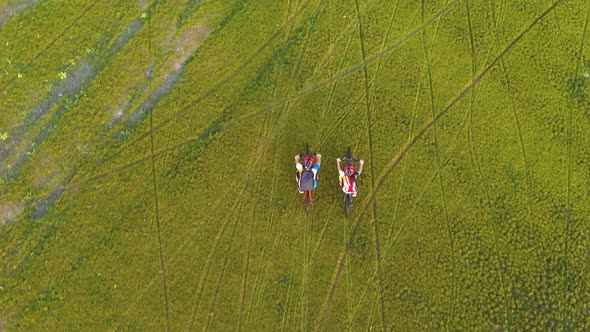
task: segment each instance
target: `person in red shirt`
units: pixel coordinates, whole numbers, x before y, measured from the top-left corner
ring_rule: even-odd
[[[359,161],[360,167],[358,171],[353,168],[355,167],[346,167],[344,171],[342,170],[340,165],[341,159],[337,157],[337,164],[339,175],[339,184],[342,188],[343,192],[352,194],[352,197],[357,197],[357,191],[358,187],[356,181],[361,174],[363,170],[364,160],[360,159]]]

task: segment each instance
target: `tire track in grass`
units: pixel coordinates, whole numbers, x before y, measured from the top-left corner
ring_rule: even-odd
[[[424,196],[428,191],[437,177],[438,175],[438,170],[435,170],[424,189],[420,194],[418,199],[412,204],[413,208],[407,216],[406,221],[402,224],[395,237],[393,237],[393,223],[389,233],[389,240],[382,256],[382,261],[383,263],[391,251],[395,243],[403,231],[416,210],[418,205],[422,200]],[[446,157],[442,164],[443,166],[447,164],[452,155],[452,151],[456,149],[459,142],[459,139],[467,126],[468,117],[469,113],[466,113],[462,126],[455,136],[453,143],[447,150],[445,153]],[[364,291],[355,310],[355,314],[353,316],[355,317],[362,302],[370,286],[366,286]],[[416,111],[419,98],[421,94],[421,85],[418,86],[415,102],[415,109]],[[367,285],[370,285],[377,275],[377,271],[375,271]],[[408,142],[412,140],[411,131],[408,138]],[[397,218],[397,211],[394,217]]]
[[[189,239],[184,242],[179,247],[176,252],[171,255],[169,259],[169,267],[173,268],[177,262],[176,259],[180,253],[184,251],[188,243],[192,241],[199,231],[196,231],[188,237]],[[132,304],[128,306],[127,311],[125,311],[124,316],[128,316],[129,312],[134,310],[145,294],[149,291],[156,280],[154,279],[149,282],[145,284],[143,292],[134,299]],[[220,208],[220,204],[226,204],[230,192],[228,191],[225,196],[222,197],[216,201],[212,208],[214,211]],[[116,327],[119,328],[120,324]]]
[[[416,94],[412,117],[412,121],[410,130],[408,134],[408,142],[411,141],[412,135],[414,129],[417,109],[422,89],[422,83],[419,83]],[[393,222],[392,221],[388,235],[388,244],[385,251],[384,255],[381,257],[380,262],[384,261],[388,250],[392,247],[392,241],[393,227],[397,218],[397,215],[400,203],[400,201],[398,198],[396,205]],[[395,14],[397,10],[397,3],[392,14],[389,26],[388,31],[383,41],[382,48],[384,48],[387,43],[387,41],[390,31],[392,25],[394,20]],[[377,73],[375,76],[374,81],[377,81],[381,71],[382,59],[380,59],[378,65]],[[404,166],[404,170],[402,174],[402,182],[397,196],[401,196],[404,180],[404,176],[406,168]],[[349,323],[349,330],[353,325],[353,320],[358,310],[358,305],[356,310],[355,310]],[[365,296],[368,289],[367,287],[364,292],[359,303],[361,303]],[[435,30],[435,37],[438,29],[439,24],[437,22],[437,26]],[[372,85],[373,90],[377,89],[376,88],[376,84]],[[423,78],[426,75],[422,74]],[[424,68],[423,72],[426,70]],[[422,195],[423,197],[424,191]]]
[[[245,304],[246,287],[250,256],[250,250],[254,221],[251,225],[249,238],[248,251],[246,261],[246,267],[244,275],[243,288],[240,309],[240,316],[238,330],[241,331],[245,320],[247,322],[251,313],[253,303],[258,283],[258,275],[257,275],[249,308],[246,313],[246,317],[244,317],[244,312],[246,311]],[[269,112],[265,119],[264,128],[261,132],[260,140],[265,139],[261,150],[259,149],[257,153],[261,155],[263,151],[268,151],[268,147],[270,142],[270,138],[274,136],[273,130],[277,130],[276,129],[277,122],[273,122],[272,112]],[[272,93],[272,99],[275,99],[278,86],[278,71],[275,64],[275,75]],[[271,198],[271,205],[270,209],[271,213],[269,224],[269,235],[273,225],[274,223],[274,200]],[[276,171],[272,172],[273,176],[271,191],[271,197],[274,197],[274,193],[276,185]],[[258,201],[255,200],[253,212],[253,220],[256,220],[256,210]],[[264,171],[261,167],[259,177],[262,178]],[[290,11],[291,1],[289,1],[288,12]],[[262,191],[262,185],[259,185],[259,190]],[[263,249],[262,256],[264,256],[265,249]],[[274,129],[270,126],[274,124]]]
[[[354,330],[354,314],[352,305],[353,301],[352,289],[354,285],[353,284],[353,280],[351,272],[349,268],[350,264],[348,257],[344,261],[345,266],[346,284],[346,292],[348,315],[349,322],[348,326],[348,330]],[[343,245],[345,248],[348,244],[347,242],[349,237],[348,232],[349,234],[349,219],[344,217],[343,225],[344,223],[343,232]]]
[[[282,222],[279,226],[280,231],[275,237],[267,259],[264,260],[264,262],[261,273],[257,275],[255,281],[255,285],[252,297],[250,303],[245,324],[249,324],[248,323],[252,314],[253,309],[258,307],[262,300],[264,294],[266,290],[266,284],[262,280],[267,274],[274,256],[277,248],[282,239],[282,237],[286,228],[286,224],[288,224],[289,218],[285,217]],[[293,205],[293,202],[299,201],[299,197],[294,194],[290,205]],[[254,324],[256,323],[259,316],[255,316]],[[265,258],[266,249],[261,256]],[[290,280],[292,284],[293,276],[292,274]]]
[[[443,8],[428,21],[397,42],[367,59],[367,63],[360,63],[350,68],[345,71],[317,84],[313,84],[308,87],[303,89],[298,93],[268,106],[261,111],[252,113],[241,118],[227,125],[223,130],[227,130],[246,121],[250,120],[270,111],[272,109],[316,91],[356,71],[397,48],[406,41],[412,37],[435,19],[450,10],[459,0],[454,0]],[[266,49],[285,29],[287,25],[283,25],[250,57],[234,71],[212,87],[199,97],[190,105],[178,112],[176,116],[181,116],[226,84],[236,77]],[[119,149],[119,154],[123,152],[128,148],[136,144],[151,134],[146,132]],[[312,0],[308,0],[289,22],[294,21],[305,9]],[[173,119],[169,118],[162,121],[160,125],[154,127],[153,130],[156,131],[170,123]],[[105,163],[106,158],[96,164],[99,166]]]
[[[566,324],[570,321],[569,317],[570,315],[567,302],[568,286],[568,261],[569,247],[571,216],[571,184],[572,164],[571,160],[572,148],[572,107],[568,107],[567,124],[567,154],[566,207],[566,224],[564,244],[565,248],[564,255],[564,265],[562,275],[562,286],[563,290],[561,314],[562,318],[562,326],[563,330],[567,330],[572,329],[571,325],[569,326]],[[583,54],[588,27],[588,23],[590,19],[590,0],[587,0],[587,11],[580,45],[578,53],[578,57],[572,79],[572,84],[576,84],[581,63],[583,60]]]
[[[159,200],[156,166],[155,158],[151,157],[151,161],[152,177],[154,202],[155,206],[155,217],[156,221],[160,263],[160,273],[162,273],[162,277],[165,305],[166,331],[170,331],[169,296],[167,282],[167,273],[163,245],[162,246],[161,227]],[[151,15],[147,18],[148,32],[148,48],[149,60],[153,61],[152,48]],[[150,136],[150,147],[151,155],[154,156],[154,138],[153,133]],[[153,128],[153,112],[150,112],[149,123],[150,129]],[[149,84],[151,85],[151,79]]]
[[[476,95],[476,89],[473,89],[470,94],[468,138],[468,147],[471,163],[477,174],[484,194],[488,202],[490,213],[492,213],[491,208],[493,205],[491,196],[488,190],[483,177],[483,171],[479,162],[479,158],[477,154],[473,131],[473,114],[475,109]],[[500,286],[500,291],[502,295],[505,309],[503,314],[506,327],[510,326],[511,317],[510,312],[510,300],[506,289],[504,272],[503,271],[505,264],[501,256],[499,241],[499,232],[498,225],[490,219],[491,226],[494,238],[494,247],[497,263],[496,271],[497,270]],[[469,31],[471,55],[472,59],[472,78],[475,78],[477,74],[477,60],[475,50],[475,45],[471,20],[471,11],[469,1],[466,0],[466,4],[467,20]],[[495,35],[497,35],[498,22],[495,15],[492,15],[495,28]],[[491,56],[493,44],[487,56]],[[487,64],[490,58],[486,59]]]
[[[283,313],[281,321],[280,330],[284,331],[286,327],[286,323],[288,320],[287,316],[288,316],[289,311],[288,310],[291,306],[291,299],[294,288],[295,270],[296,272],[295,266],[291,271],[289,287],[287,294],[287,301],[285,307],[286,308]]]
[[[238,326],[238,331],[242,331],[244,320],[245,304],[246,298],[248,274],[252,242],[252,236],[254,229],[254,225],[257,219],[256,214],[259,200],[255,200],[252,215],[252,221],[250,225],[248,240],[247,251],[245,258],[245,265],[240,302],[240,312]],[[259,140],[264,142],[257,151],[257,155],[260,155],[263,160],[264,152],[268,150],[269,138],[273,136],[273,131],[271,130],[272,118],[272,113],[269,113],[265,120]],[[259,167],[259,178],[263,179],[265,171],[264,167]],[[275,98],[277,84],[276,75],[275,78],[275,82],[272,93],[272,97]],[[263,192],[263,186],[260,181],[258,187],[258,192]],[[276,172],[273,172],[273,183],[276,178]],[[274,185],[271,193],[271,197],[274,197]],[[272,201],[270,211],[273,211]],[[272,214],[270,222],[272,222]]]
[[[289,319],[289,315],[291,312],[291,308],[293,311],[293,321],[296,319],[295,314],[296,306],[298,305],[296,297],[295,292],[295,285],[296,273],[300,270],[293,264],[291,271],[289,282],[289,287],[287,293],[286,303],[283,309],[281,321],[281,331],[284,331],[288,324]],[[296,199],[292,202],[300,202],[295,204],[301,204],[300,194],[295,194]],[[300,210],[299,215],[297,219],[305,218],[305,212]],[[295,262],[298,257],[296,255],[297,251],[293,250],[293,256],[292,261]],[[296,322],[292,322],[291,326],[295,326]]]
[[[513,115],[517,129],[521,151],[525,167],[525,171],[527,182],[527,201],[529,215],[532,211],[532,180],[531,173],[530,164],[527,160],[526,150],[523,136],[522,131],[522,127],[516,110],[516,106],[514,100],[514,94],[511,82],[509,77],[507,67],[503,58],[500,62],[500,67],[504,75],[506,82],[506,87]],[[495,36],[496,42],[498,47],[500,47],[500,42],[497,29],[494,29]],[[496,22],[493,23],[496,25]]]
[[[190,320],[188,330],[192,330],[197,317],[202,295],[206,286],[209,270],[212,264],[213,258],[216,254],[226,230],[230,225],[238,208],[242,203],[244,194],[247,188],[246,184],[240,192],[228,215],[227,220],[223,224],[218,233],[212,249],[210,251],[202,271],[201,272],[198,285],[196,291],[195,302],[191,311]]]
[[[330,78],[315,84],[312,84],[302,89],[296,94],[270,105],[262,110],[245,115],[239,119],[227,124],[223,129],[227,130],[241,124],[258,117],[274,108],[283,104],[303,97],[304,96],[319,90],[334,82],[339,80],[357,71],[398,48],[438,18],[450,10],[459,0],[453,0],[445,6],[426,22],[409,33],[393,44],[371,56],[367,58],[365,62],[359,63],[335,75]]]
[[[256,219],[257,218],[256,213],[258,206],[258,201],[260,200],[255,200],[252,212],[252,221],[249,228],[248,240],[244,262],[244,271],[242,279],[242,288],[240,298],[240,305],[238,325],[237,331],[241,331],[244,319],[245,303],[247,288],[249,265],[251,254],[252,240],[252,236]],[[267,116],[265,120],[264,126],[261,132],[261,137],[266,135],[266,132],[270,122],[270,116]],[[262,167],[259,173],[258,178],[262,178],[263,176]],[[258,192],[262,192],[262,186],[259,182],[258,188]]]
[[[271,188],[271,205],[269,209],[271,214],[269,219],[267,232],[270,236],[272,233],[272,228],[275,222],[274,220],[275,215],[274,212],[275,206],[274,202],[275,192],[277,180],[277,176],[276,163],[274,163],[273,176]],[[245,306],[243,309],[246,313],[245,322],[241,321],[238,330],[241,330],[243,325],[248,323],[251,314],[254,301],[259,285],[259,276],[265,274],[265,270],[268,265],[264,265],[262,273],[256,275],[249,308],[246,310]],[[272,95],[272,99],[275,99],[278,86],[278,82],[279,72],[277,69],[277,65],[275,63],[275,75],[273,88]],[[266,115],[267,129],[273,121],[272,112],[269,112],[267,116]],[[265,246],[262,251],[261,256],[265,257],[266,247]],[[267,144],[268,148],[268,142],[270,135],[270,131],[266,134]],[[290,7],[291,1],[289,1],[289,9]],[[274,247],[274,241],[273,243],[273,249]],[[267,151],[266,147],[264,150]],[[277,240],[275,237],[275,242]],[[280,237],[281,235],[277,236]]]
[[[268,48],[287,28],[288,24],[294,24],[295,21],[299,16],[313,0],[307,0],[295,14],[291,17],[287,23],[275,30],[267,40],[250,56],[234,70],[212,86],[210,88],[188,105],[184,107],[176,113],[175,117],[180,117],[186,114],[207,98],[212,95],[224,86],[236,78]],[[175,118],[171,117],[163,120],[156,126],[148,131],[141,134],[124,146],[119,149],[119,154],[123,152],[127,149],[139,143],[149,136],[151,131],[156,131],[161,129],[172,123]],[[104,159],[98,164],[102,165],[106,160]]]
[[[216,288],[214,292],[213,299],[209,308],[209,314],[207,314],[207,318],[204,326],[202,331],[207,331],[211,329],[211,325],[215,316],[214,312],[221,288],[225,274],[230,255],[229,253],[232,247],[232,243],[237,231],[238,220],[242,214],[242,210],[244,205],[244,199],[240,205],[240,206],[236,215],[232,233],[229,243],[225,252],[223,266],[222,264],[222,269],[218,278]]]
[[[33,60],[37,60],[40,56],[44,54],[59,40],[63,38],[65,34],[69,31],[98,3],[98,1],[94,1],[89,5],[73,20],[71,24],[66,27],[58,36],[51,41],[38,53],[33,58]],[[0,89],[0,94],[3,94],[12,84],[17,78],[16,77],[9,80],[5,86]]]
[[[300,74],[301,65],[303,60],[303,57],[309,44],[311,32],[317,20],[323,0],[320,0],[314,14],[312,25],[308,30],[306,39],[294,69],[291,74],[291,78],[290,82],[294,81]],[[273,123],[273,129],[269,131],[267,135],[266,134],[265,146],[269,145],[271,139],[275,136],[275,132],[279,130],[282,116],[289,113],[290,104],[286,102],[281,110],[278,111]],[[291,6],[291,2],[289,2],[285,26],[290,24],[287,22],[292,22],[290,28],[286,31],[283,43],[282,48],[286,47],[294,28],[294,20],[289,17]],[[275,81],[273,89],[273,99],[276,98],[276,90],[277,92],[279,74],[278,65],[275,64],[276,73],[275,74]],[[252,311],[254,303],[254,298],[253,296],[248,313],[248,317]],[[258,288],[259,277],[257,276],[255,283],[255,292]],[[289,84],[287,94],[290,94],[293,86]],[[257,299],[257,304],[258,304],[263,294],[259,292],[259,296]],[[268,118],[268,122],[272,122],[272,111]],[[274,243],[271,252],[271,256],[274,255]],[[267,272],[268,264],[263,271]],[[295,13],[297,13],[297,8],[295,8]],[[265,249],[262,254],[265,255]],[[298,6],[302,3],[299,1]],[[280,233],[284,232],[283,228]]]
[[[307,325],[308,297],[308,289],[310,265],[311,239],[311,227],[308,214],[306,214],[304,220],[304,234],[303,249],[304,253],[303,257],[302,280],[297,303],[300,309],[300,322],[302,330],[305,330]],[[301,71],[303,60],[309,46],[313,32],[317,22],[318,17],[321,11],[324,0],[320,0],[315,10],[311,25],[307,30],[305,40],[295,67],[291,76],[291,82],[295,82],[297,78],[301,76]],[[291,103],[285,103],[282,111],[278,116],[279,119],[284,111],[286,117],[291,112]],[[289,84],[287,92],[287,95],[291,95],[294,84]]]
[[[299,301],[298,301],[300,308],[300,330],[303,331],[307,330],[308,299],[309,287],[309,277],[311,265],[310,263],[311,241],[312,234],[310,216],[306,213],[303,219],[304,221],[303,254],[302,281],[301,287],[299,293]]]
[[[300,308],[300,319],[301,329],[306,331],[307,325],[308,301],[308,293],[310,266],[311,241],[312,233],[309,215],[310,214],[306,213],[304,219],[303,261],[302,274],[302,280],[297,303]],[[310,27],[307,32],[307,36],[302,49],[292,77],[291,82],[297,81],[296,78],[300,76],[300,73],[304,56],[306,53],[310,43],[311,37],[323,4],[324,0],[320,0],[317,7]],[[284,109],[285,113],[288,114],[290,109],[291,103],[286,103]],[[293,85],[289,85],[288,95],[291,95]]]
[[[235,127],[269,112],[278,107],[288,102],[299,99],[304,96],[320,89],[350,74],[390,52],[405,42],[438,17],[450,10],[452,4],[456,3],[459,0],[453,0],[453,2],[446,6],[428,21],[426,25],[422,25],[407,35],[397,42],[368,59],[366,63],[361,63],[354,66],[341,73],[338,74],[329,79],[322,82],[303,89],[298,93],[277,102],[271,104],[260,111],[246,115],[235,121],[229,123],[214,131],[209,131],[204,133],[216,134],[225,132]],[[74,189],[98,179],[135,166],[151,158],[152,156],[148,155],[134,161],[117,166],[109,170],[98,173],[83,181],[74,181]],[[174,150],[183,146],[197,141],[200,137],[194,137],[170,147],[170,150]],[[168,150],[162,150],[155,153],[155,158],[169,151]],[[105,163],[106,157],[101,161],[97,162],[98,167]],[[127,147],[139,142],[140,137],[131,143]],[[126,148],[126,146],[119,150],[119,154]],[[148,133],[143,133],[142,138],[150,134]],[[159,129],[156,125],[153,130]]]
[[[377,201],[375,198],[372,203],[373,217],[373,228],[375,236],[376,264],[378,275],[378,285],[380,305],[382,329],[387,331],[387,322],[385,312],[385,306],[383,296],[383,286],[381,266],[381,254],[379,230],[377,207]],[[372,122],[371,111],[372,113],[371,94],[369,84],[369,77],[368,66],[363,66],[364,76],[364,81],[366,108],[367,126],[367,131],[369,147],[369,152],[371,183],[371,190],[375,189],[374,176],[374,155],[373,151]],[[359,34],[362,57],[363,62],[366,62],[366,50],[362,18],[359,6],[359,1],[355,0],[359,30]]]
[[[413,206],[412,210],[408,214],[405,222],[403,222],[395,236],[391,235],[392,239],[388,243],[383,254],[382,261],[389,257],[388,255],[403,232],[417,208],[417,207],[434,182],[438,175],[438,170],[435,170],[429,181],[427,185],[418,198]],[[375,271],[367,283],[367,285],[359,299],[355,308],[353,314],[350,324],[353,322],[371,286],[370,286],[373,282],[377,276],[377,271]]]
[[[328,95],[326,103],[322,110],[322,113],[320,117],[321,124],[320,128],[324,128],[324,125],[328,112],[332,105],[335,90],[336,86],[336,82],[334,82],[330,84],[331,86],[330,91]],[[356,26],[352,33],[349,34],[348,42],[344,51],[338,69],[339,73],[344,66],[345,60],[348,54],[353,38],[353,34],[356,29]],[[314,139],[315,142],[320,142],[320,147],[324,145],[325,140],[322,140],[323,129],[317,133]],[[334,46],[334,51],[336,48]]]
[[[390,161],[388,166],[381,175],[378,183],[375,189],[365,201],[363,209],[354,225],[349,240],[349,244],[354,238],[357,230],[364,215],[375,196],[387,178],[407,153],[418,141],[433,125],[437,121],[470,92],[493,67],[535,26],[563,0],[557,0],[518,35],[487,67],[458,94],[436,117],[426,124],[408,144]],[[341,255],[336,266],[329,291],[325,301],[324,306],[321,312],[320,319],[317,330],[321,330],[323,322],[328,312],[331,300],[342,271],[344,261],[349,250],[345,250]]]
[[[441,199],[445,222],[449,239],[451,260],[451,285],[449,303],[450,316],[447,323],[447,329],[453,330],[455,311],[455,306],[458,297],[457,292],[457,278],[455,241],[452,230],[451,223],[449,216],[441,162],[439,148],[436,122],[433,122],[432,129],[435,153],[435,157],[439,182]],[[432,75],[432,51],[433,45],[429,46],[426,40],[426,28],[421,32],[423,49],[426,61],[426,71],[428,82],[429,97],[432,120],[436,117]],[[422,0],[421,13],[424,21],[424,0]],[[434,44],[434,40],[431,42]]]
[[[191,314],[191,321],[188,329],[192,330],[197,317],[201,299],[205,287],[208,274],[212,259],[215,255],[220,242],[223,237],[226,228],[231,225],[232,219],[237,210],[238,212],[234,224],[234,231],[232,232],[227,251],[231,248],[231,244],[235,235],[235,232],[240,215],[240,212],[244,203],[244,195],[248,190],[253,179],[253,177],[248,177],[248,181],[246,181],[238,197],[237,201],[232,208],[228,219],[224,224],[217,237],[214,246],[207,259],[204,270],[201,274],[199,285],[197,289],[196,301]],[[261,155],[259,152],[262,146],[262,141],[263,131],[261,131],[258,141],[256,145],[255,154],[253,155],[249,165],[249,175],[258,164],[261,160]],[[222,278],[217,282],[221,284]],[[223,272],[225,269],[225,264],[222,270]],[[216,299],[217,295],[213,297]],[[209,317],[207,319],[209,322]]]

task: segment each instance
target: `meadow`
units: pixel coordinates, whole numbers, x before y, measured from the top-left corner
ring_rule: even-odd
[[[382,330],[390,331],[503,330],[590,331],[590,61],[589,40],[590,0],[517,1],[495,0],[324,0],[130,1],[0,0],[0,331],[87,330],[335,331]],[[306,143],[322,155],[319,185],[308,215],[296,189],[294,155],[303,152]],[[366,162],[350,218],[345,218],[335,162],[349,147]]]

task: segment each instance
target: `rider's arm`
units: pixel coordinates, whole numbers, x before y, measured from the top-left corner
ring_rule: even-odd
[[[360,175],[363,171],[364,160],[361,159],[359,162],[360,163],[360,167],[358,172]]]
[[[321,154],[318,153],[316,154],[317,160],[316,164],[320,165],[321,163]]]
[[[303,168],[301,163],[299,162],[300,158],[300,156],[299,155],[295,155],[295,159],[296,169],[301,172]]]
[[[342,159],[338,158],[336,159],[337,163],[338,172],[340,173],[342,172],[340,164],[341,160]]]

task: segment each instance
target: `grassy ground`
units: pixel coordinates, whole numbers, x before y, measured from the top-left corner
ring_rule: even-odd
[[[30,1],[25,4],[0,0],[0,297],[0,329],[15,330],[368,330],[590,330],[590,226],[590,149],[588,24],[590,1],[402,1],[267,0],[253,1]],[[295,187],[293,158],[307,143],[323,155],[320,184],[308,216]],[[367,163],[349,219],[344,217],[335,161],[349,147]]]

